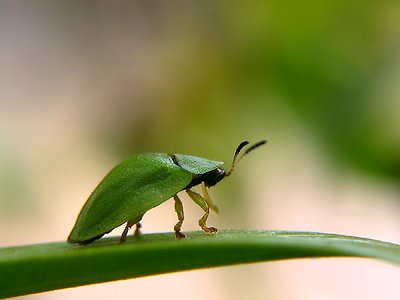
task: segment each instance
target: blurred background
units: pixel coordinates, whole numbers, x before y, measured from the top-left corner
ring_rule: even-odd
[[[271,1],[248,2],[222,1],[84,1],[17,1],[0,2],[0,246],[61,241],[66,239],[85,200],[97,184],[112,167],[133,153],[144,152],[184,153],[224,161],[229,169],[235,147],[243,140],[257,141],[266,138],[269,144],[253,153],[241,164],[233,176],[211,189],[211,195],[220,209],[220,216],[211,216],[208,223],[221,229],[236,228],[318,231],[360,236],[400,243],[400,3],[396,1],[301,1],[292,3]],[[372,260],[339,258],[286,261],[178,273],[63,290],[26,297],[21,299],[107,299],[121,297],[179,299],[381,299],[400,299],[398,267]],[[172,200],[144,215],[143,233],[171,231],[176,221]],[[197,221],[203,213],[183,194],[185,213],[184,230],[198,230]],[[120,228],[110,234],[119,235]]]

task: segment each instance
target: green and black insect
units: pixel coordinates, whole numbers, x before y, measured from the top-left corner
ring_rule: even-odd
[[[175,201],[175,209],[179,220],[174,229],[177,239],[186,237],[181,231],[184,215],[182,203],[177,194],[184,189],[193,201],[203,209],[204,214],[199,221],[199,225],[205,233],[215,233],[217,229],[206,225],[210,210],[218,213],[218,209],[212,202],[206,188],[213,186],[224,178],[230,176],[241,159],[250,152],[260,146],[266,144],[265,139],[251,146],[239,157],[241,150],[250,143],[246,140],[238,146],[235,152],[231,168],[227,173],[221,166],[223,162],[188,155],[176,154],[144,153],[134,155],[113,168],[100,183],[87,200],[78,216],[76,223],[67,240],[71,243],[88,244],[100,238],[122,224],[127,223],[119,241],[124,242],[130,228],[136,224],[136,235],[140,227],[140,221],[146,212],[173,197]],[[191,190],[192,187],[201,184],[202,196]]]

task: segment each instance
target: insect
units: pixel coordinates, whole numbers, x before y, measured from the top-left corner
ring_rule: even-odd
[[[253,150],[266,143],[265,139],[250,146],[239,156],[242,149],[249,144],[248,140],[240,143],[235,152],[230,170],[226,172],[221,166],[223,162],[188,155],[176,154],[147,153],[137,154],[122,162],[109,172],[92,193],[84,205],[68,238],[69,243],[88,244],[100,238],[122,224],[127,223],[119,241],[124,242],[131,227],[136,224],[135,235],[139,234],[140,222],[146,212],[171,198],[175,199],[175,210],[177,214],[178,221],[174,227],[175,234],[178,239],[186,237],[181,231],[184,218],[183,205],[177,194],[184,189],[193,201],[203,209],[204,214],[198,222],[203,231],[207,233],[217,232],[216,227],[208,227],[206,223],[211,209],[218,214],[218,209],[211,200],[207,188],[213,186],[224,178],[230,176],[243,157]],[[202,195],[191,190],[191,187],[201,184]]]

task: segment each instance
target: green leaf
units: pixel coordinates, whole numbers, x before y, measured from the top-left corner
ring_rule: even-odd
[[[173,233],[145,234],[138,240],[132,237],[124,244],[120,244],[117,238],[104,238],[87,246],[74,245],[63,242],[12,247],[0,249],[0,298],[16,296],[88,284],[201,268],[284,259],[314,257],[365,257],[381,259],[400,265],[400,245],[369,239],[331,234],[306,232],[262,231],[244,230],[222,231],[215,235],[207,235],[202,232],[189,232],[185,240],[176,240]]]

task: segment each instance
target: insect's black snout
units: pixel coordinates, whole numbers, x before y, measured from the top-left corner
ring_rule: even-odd
[[[226,174],[226,171],[222,168],[218,168],[216,169],[211,171],[205,174],[204,175],[204,183],[209,187],[213,186],[224,178]]]

